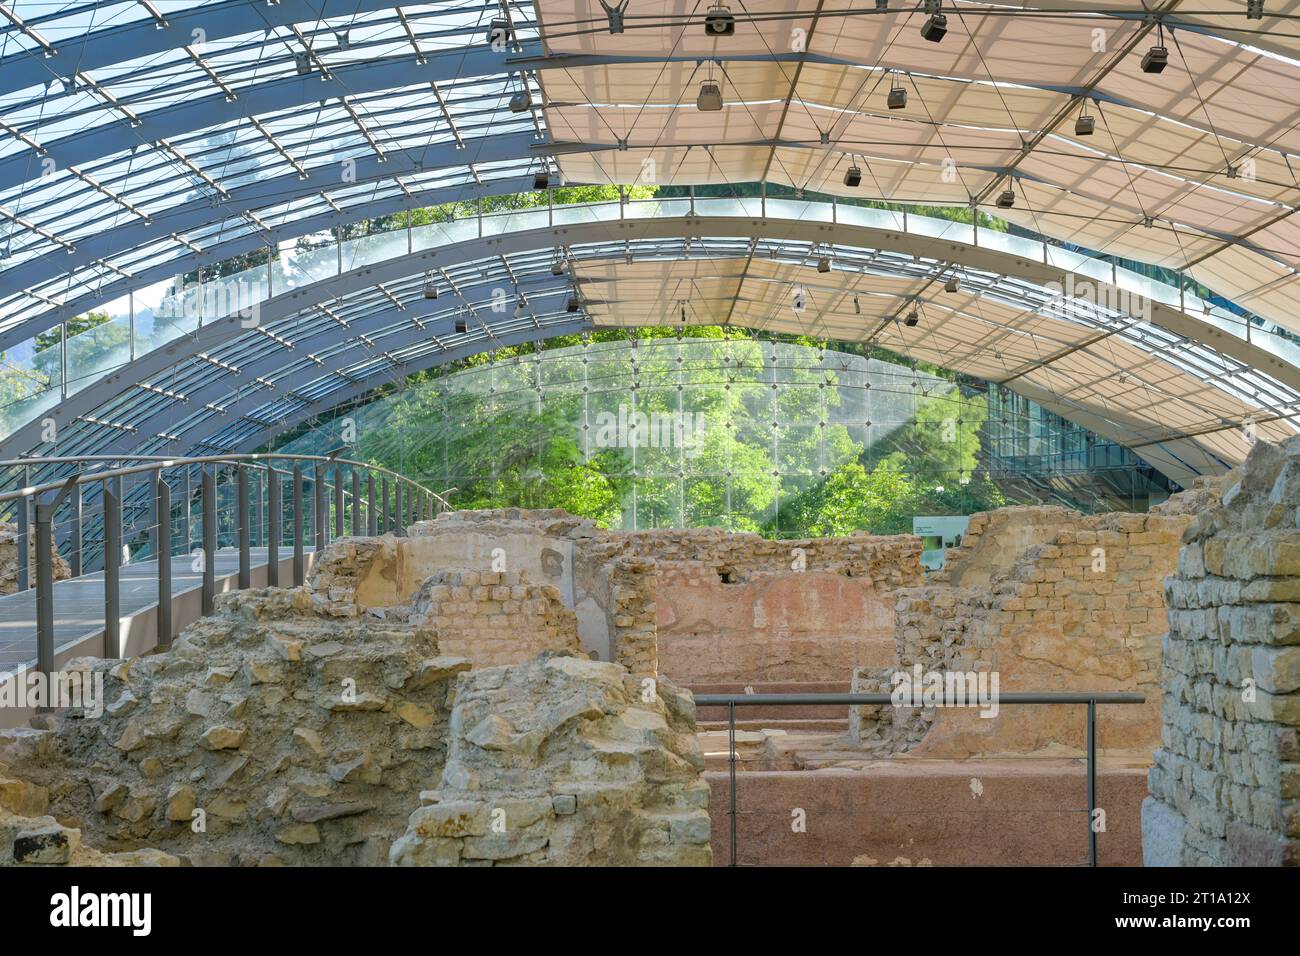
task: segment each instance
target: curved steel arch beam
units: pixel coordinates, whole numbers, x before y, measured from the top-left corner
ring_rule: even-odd
[[[313,351],[343,344],[347,347],[317,361],[310,372],[313,381],[343,369],[377,353],[396,353],[433,337],[462,336],[454,333],[454,320],[451,315],[429,318],[424,329],[415,326],[397,328],[380,335],[376,327],[390,325],[401,312],[389,307],[351,323],[348,331],[333,325],[314,336],[294,343],[294,351],[273,352],[240,368],[238,376],[232,373],[217,378],[184,395],[186,408],[194,409],[215,405],[222,407],[221,417],[238,417],[273,400],[277,393],[256,389],[240,394],[241,390],[257,379],[279,371]],[[105,447],[104,454],[127,454],[139,441],[152,440],[169,421],[176,422],[180,411],[164,402],[161,407],[133,425],[138,434],[119,436]],[[530,299],[535,301],[568,293],[566,288],[530,292]],[[461,288],[462,293],[499,287],[501,282]],[[373,350],[357,339],[357,333],[365,334],[375,342]],[[476,328],[470,336],[482,334]],[[511,316],[506,320],[521,321]],[[279,394],[285,393],[277,386]]]
[[[311,404],[271,426],[267,426],[250,437],[239,441],[234,448],[257,448],[277,436],[309,419],[375,391],[389,383],[364,381],[332,393],[325,399]],[[508,347],[581,332],[590,328],[590,322],[580,321],[568,321],[538,329],[523,330],[498,336],[494,345],[498,347]],[[446,352],[417,358],[408,364],[408,375],[434,368],[481,353],[484,349],[477,344],[452,348]]]
[[[394,8],[393,0],[280,0],[274,5],[258,0],[228,0],[187,10],[175,10],[165,15],[165,26],[148,18],[88,33],[52,44],[55,52],[50,57],[32,49],[0,58],[0,95],[88,71],[181,48],[194,43],[193,30],[201,29],[209,42],[296,23],[347,17]]]
[[[999,275],[1007,275],[1039,285],[1097,281],[1062,268],[962,242],[871,227],[813,221],[764,218],[687,216],[568,224],[485,237],[473,241],[401,256],[319,281],[272,298],[261,307],[262,322],[276,321],[304,308],[377,283],[401,279],[436,267],[564,245],[633,240],[676,239],[699,237],[782,240],[888,250],[916,257],[954,263]],[[1151,321],[1168,330],[1270,375],[1292,389],[1300,392],[1300,369],[1246,341],[1162,303],[1151,302]],[[183,357],[229,340],[241,321],[237,315],[214,321],[191,336],[184,336],[116,371],[76,395],[79,406],[97,407],[132,383],[142,381]],[[52,417],[62,428],[71,423],[70,409],[59,407],[42,417]],[[12,438],[0,443],[0,454],[11,458],[24,451]],[[1135,436],[1119,434],[1113,426],[1096,432],[1124,444]],[[1022,381],[1011,387],[1018,391],[1029,386]],[[30,436],[30,424],[19,431]],[[1077,411],[1066,417],[1080,420]]]
[[[260,231],[172,259],[101,286],[48,312],[25,319],[24,323],[48,322],[48,328],[82,314],[96,306],[161,281],[287,240],[381,216],[423,207],[526,192],[533,187],[530,176],[487,181],[486,186],[466,185],[410,192],[301,219],[294,219],[264,232]],[[116,247],[120,238],[128,235],[133,227],[99,234],[64,260],[69,269],[60,268],[57,257],[44,256],[0,273],[0,295],[11,294],[74,269],[84,268],[105,257],[145,243],[151,240],[131,238],[125,249]],[[23,339],[13,339],[19,327],[0,332],[0,351]],[[91,246],[83,254],[83,246]]]
[[[356,182],[342,183],[338,163],[310,169],[306,178],[288,174],[231,191],[229,201],[208,208],[220,208],[222,216],[205,218],[204,207],[198,204],[177,208],[166,220],[156,219],[153,226],[142,224],[132,227],[142,238],[148,234],[158,238],[204,225],[216,218],[227,218],[272,202],[279,203],[314,194],[421,171],[462,166],[468,163],[488,163],[575,152],[587,152],[614,148],[537,143],[529,133],[485,138],[476,141],[473,151],[458,149],[454,143],[431,146],[422,151],[417,161],[403,154],[393,155],[382,165],[374,157],[357,159]],[[40,333],[77,313],[64,308],[25,320],[0,332],[0,352]],[[95,293],[94,303],[106,301],[104,294]]]

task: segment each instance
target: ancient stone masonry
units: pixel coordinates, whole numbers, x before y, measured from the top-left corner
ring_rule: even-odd
[[[1300,865],[1300,510],[1300,439],[1279,446],[1257,443],[1245,463],[1231,475],[1220,504],[1203,509],[1187,527],[1177,572],[1165,584],[1170,629],[1163,648],[1165,684],[1161,745],[1149,775],[1150,797],[1142,806],[1143,849],[1146,865]]]
[[[381,863],[421,791],[440,773],[446,750],[449,690],[456,674],[470,666],[468,660],[440,657],[430,632],[414,625],[332,618],[313,611],[306,590],[267,589],[219,595],[217,613],[190,626],[166,653],[119,662],[85,659],[79,666],[104,675],[106,708],[98,719],[71,710],[52,731],[10,731],[0,734],[0,757],[20,778],[48,791],[49,814],[110,850],[156,848],[195,863]]]
[[[988,587],[997,573],[1008,571],[1022,553],[1034,545],[1052,543],[1062,528],[1075,526],[1082,516],[1072,509],[1050,506],[1023,506],[972,514],[959,546],[947,550],[943,567],[929,575],[928,584],[948,584],[953,587]]]
[[[1159,712],[1159,642],[1165,627],[1163,578],[1175,568],[1179,537],[1188,520],[1186,516],[1120,513],[1086,516],[1064,509],[1010,508],[971,518],[974,531],[957,551],[948,579],[981,581],[975,565],[989,563],[987,586],[942,584],[900,589],[895,596],[895,653],[898,666],[907,670],[920,663],[925,671],[997,671],[1000,692],[1086,689],[1146,691],[1149,704],[1117,708],[1106,714],[1103,749],[1148,755],[1157,743]],[[1083,746],[1084,724],[1077,708],[1006,708],[995,718],[981,718],[975,710],[938,710],[931,730],[914,750],[930,756],[964,756],[983,753],[1077,752]],[[1051,538],[1016,552],[1011,542],[1040,540],[1051,527]],[[1017,517],[1024,512],[1025,527],[1017,530]]]
[[[528,661],[544,650],[580,652],[575,613],[563,605],[557,587],[530,583],[525,572],[446,570],[434,573],[416,595],[412,620],[431,629],[442,652],[466,657],[479,667]]]
[[[0,523],[0,594],[12,594],[16,592],[18,583],[18,529],[16,524],[8,523]],[[35,587],[35,567],[36,555],[35,528],[33,523],[28,533],[29,571],[29,586]],[[59,556],[56,549],[52,549],[54,580],[61,580],[70,577],[71,571],[68,562]]]
[[[707,865],[711,862],[708,787],[700,776],[704,763],[696,737],[692,697],[667,682],[635,678],[619,665],[545,653],[532,663],[516,667],[477,669],[458,677],[448,759],[439,788],[420,795],[424,805],[411,815],[407,832],[392,848],[392,862],[401,865],[619,865]]]

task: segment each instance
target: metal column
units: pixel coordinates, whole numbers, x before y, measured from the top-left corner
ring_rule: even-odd
[[[386,475],[382,478],[381,489],[381,522],[380,533],[385,534],[391,529],[390,513],[389,506],[389,498],[388,479]]]
[[[202,592],[201,613],[206,616],[212,614],[215,606],[215,573],[217,538],[216,480],[214,470],[203,464],[201,467],[201,486],[200,490],[202,519],[201,526],[203,560],[202,573]]]
[[[1094,867],[1098,866],[1097,851],[1097,832],[1094,818],[1096,807],[1096,700],[1090,699],[1087,703],[1087,722],[1086,735],[1088,780],[1087,785],[1089,841],[1089,854],[1090,866]]]
[[[80,484],[73,487],[69,504],[69,511],[70,529],[69,533],[70,549],[69,560],[71,577],[81,576],[83,572],[83,549],[82,538],[83,516],[83,498]]]
[[[376,536],[378,533],[378,524],[376,508],[376,485],[373,473],[368,473],[367,478],[367,526],[369,536]]]
[[[122,555],[121,533],[122,527],[122,480],[120,476],[103,480],[104,597],[105,602],[104,657],[112,659],[121,658],[120,623],[120,567]]]
[[[250,548],[251,538],[248,477],[247,469],[242,465],[236,465],[237,515],[238,548],[239,554],[238,587],[243,590],[251,587],[251,559]]]
[[[25,496],[17,500],[17,586],[19,592],[28,590],[30,582],[30,509],[29,498]],[[30,466],[24,466],[22,476],[22,487],[27,488],[31,486]]]
[[[342,466],[336,464],[334,470],[334,539],[346,536],[345,521],[343,475]]]
[[[281,491],[278,474],[273,468],[268,468],[266,484],[267,492],[267,582],[268,586],[275,587],[279,585],[279,549],[282,533],[282,508]]]
[[[362,536],[360,484],[360,474],[354,466],[351,470],[351,484],[350,532],[353,537]]]
[[[163,646],[169,645],[172,639],[173,616],[172,611],[172,578],[171,557],[172,551],[170,490],[160,468],[155,477],[155,512],[159,546],[156,552],[158,564],[158,604],[156,632],[158,643]]]
[[[304,582],[305,577],[304,573],[303,518],[303,480],[300,466],[295,464],[293,468],[292,478],[293,486],[292,492],[293,528],[293,574],[294,586],[301,586]]]
[[[316,550],[318,555],[323,551],[327,544],[328,522],[328,515],[325,491],[325,470],[318,465],[314,471],[314,489],[313,487]]]

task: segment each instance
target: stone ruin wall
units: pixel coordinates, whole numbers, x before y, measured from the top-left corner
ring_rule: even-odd
[[[315,601],[327,613],[399,613],[429,576],[442,569],[486,570],[503,566],[557,589],[560,601],[575,612],[581,648],[599,658],[619,662],[641,675],[665,674],[682,682],[790,680],[847,681],[854,665],[890,662],[893,627],[893,590],[923,583],[919,539],[914,536],[831,538],[774,542],[753,534],[733,534],[714,528],[612,533],[561,511],[504,510],[448,513],[412,526],[410,538],[348,539],[330,547],[314,580]]]
[[[1294,439],[1280,446],[1259,443],[1232,476],[1219,503],[1207,502],[1186,530],[1178,571],[1165,583],[1170,625],[1163,652],[1166,673],[1161,744],[1149,776],[1150,796],[1142,806],[1143,853],[1147,865],[1300,865],[1300,441]]]
[[[920,663],[924,671],[997,671],[1000,692],[1084,690],[1147,692],[1148,704],[1117,706],[1106,710],[1099,745],[1146,760],[1159,741],[1160,639],[1167,627],[1162,580],[1175,569],[1182,530],[1190,519],[1173,504],[1164,513],[1083,515],[1063,508],[1014,507],[975,516],[960,548],[948,551],[950,566],[924,587],[900,589],[895,595],[895,663],[905,671]],[[1004,707],[995,718],[981,718],[974,710],[909,710],[883,715],[879,708],[858,708],[851,715],[851,734],[861,746],[940,757],[1004,753],[1078,753],[1084,744],[1084,721],[1079,707]],[[890,668],[862,667],[854,672],[854,687],[861,692],[889,692]]]
[[[0,731],[0,864],[171,865],[349,864],[354,865],[644,864],[703,865],[710,863],[708,799],[691,698],[663,679],[649,685],[619,665],[572,656],[577,639],[572,612],[557,616],[564,650],[549,649],[527,662],[492,667],[443,654],[418,607],[344,610],[346,594],[305,588],[239,591],[219,596],[216,613],[187,628],[169,651],[126,661],[82,660],[73,666],[104,678],[106,709],[98,716],[75,708],[30,729]],[[433,581],[424,591],[467,586]],[[359,546],[342,541],[339,554]]]

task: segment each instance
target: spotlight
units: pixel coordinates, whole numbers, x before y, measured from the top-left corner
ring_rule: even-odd
[[[861,315],[861,310],[858,295],[855,294],[853,298],[853,305],[855,313]]]
[[[908,327],[914,327],[918,325],[919,321],[919,312],[914,308],[907,316],[904,321],[904,324]]]
[[[711,80],[702,81],[697,101],[697,108],[701,111],[720,111],[723,105],[722,96],[719,83]]]
[[[1082,114],[1076,119],[1075,128],[1075,134],[1078,136],[1088,136],[1093,135],[1095,127],[1095,118],[1087,114]]]
[[[491,22],[487,35],[487,43],[496,47],[503,46],[511,41],[511,34],[510,27],[507,21],[503,19],[494,19]]]
[[[708,10],[705,20],[705,34],[710,37],[725,36],[734,36],[736,24],[734,16],[724,3],[719,2]]]
[[[921,29],[921,36],[926,40],[937,43],[942,41],[947,31],[946,16],[940,13],[936,13],[929,16]]]
[[[295,69],[298,74],[307,74],[311,72],[311,64],[308,54],[300,52],[294,52]]]
[[[1009,188],[1001,193],[997,201],[997,206],[1001,208],[1013,208],[1015,201],[1015,194],[1013,189]]]
[[[888,11],[888,0],[875,0],[875,6],[876,10],[881,11]]]
[[[528,90],[524,89],[516,92],[511,97],[509,103],[509,108],[512,113],[523,113],[530,109],[532,102],[531,96]]]
[[[1166,66],[1169,66],[1169,49],[1165,49],[1165,23],[1157,23],[1156,29],[1160,32],[1160,42],[1146,52],[1141,61],[1141,73],[1164,73]]]
[[[684,304],[681,307],[681,322],[684,326],[687,322],[687,313]]]
[[[957,293],[960,289],[960,281],[958,276],[954,275],[949,277],[949,278],[945,284],[945,291],[949,293]]]
[[[436,300],[439,296],[439,290],[436,284],[431,281],[425,283],[423,292],[424,298],[430,300]]]
[[[846,170],[843,181],[846,187],[859,187],[862,178],[860,168],[856,165],[852,165]]]
[[[903,86],[896,85],[891,81],[891,87],[888,93],[887,100],[887,105],[890,110],[902,109],[906,107],[907,99],[907,91]]]
[[[818,259],[817,270],[820,273],[829,273],[832,267],[830,257],[823,256]]]
[[[454,329],[457,334],[462,334],[466,333],[468,329],[466,320],[462,318],[455,319]]]
[[[579,311],[580,305],[578,298],[575,296],[570,296],[567,301],[566,306],[566,311],[570,313],[575,313]]]
[[[564,265],[563,261],[558,259],[552,263],[551,270],[552,275],[556,276],[560,276],[564,274]]]
[[[1246,15],[1247,19],[1254,20],[1262,19],[1264,8],[1264,0],[1247,0],[1247,8]]]
[[[549,171],[542,171],[535,173],[533,187],[536,190],[546,190],[549,186]]]

